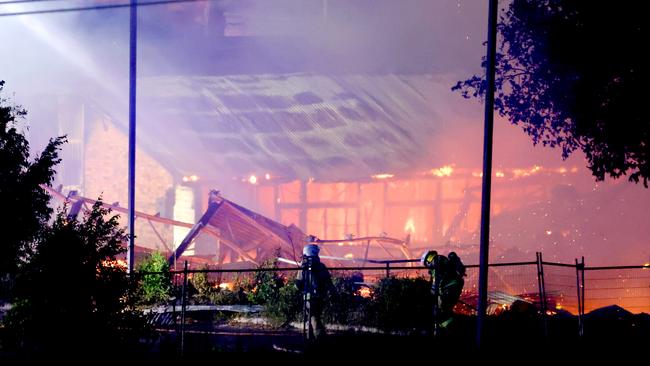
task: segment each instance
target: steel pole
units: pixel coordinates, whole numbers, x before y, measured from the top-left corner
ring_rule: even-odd
[[[185,351],[185,327],[186,311],[188,292],[188,263],[187,259],[184,263],[183,278],[182,292],[181,307],[181,329],[180,352],[181,356],[183,356]]]
[[[578,305],[578,333],[579,337],[583,337],[583,331],[582,306],[581,291],[580,272],[580,264],[577,258],[575,259],[576,273],[576,285]]]
[[[128,223],[129,233],[128,258],[128,272],[132,274],[134,267],[135,212],[135,169],[136,147],[136,77],[137,55],[137,0],[131,0],[130,15],[130,45],[129,68],[129,125],[128,190]]]
[[[476,340],[478,349],[482,348],[483,335],[485,331],[485,324],[487,304],[488,266],[489,261],[490,205],[491,193],[492,159],[495,81],[496,44],[498,0],[490,0],[488,15],[488,37],[486,74],[487,88],[485,96],[484,139],[483,162],[482,189],[481,218],[479,275],[479,293]]]

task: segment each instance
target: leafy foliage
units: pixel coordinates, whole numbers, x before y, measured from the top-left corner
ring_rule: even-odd
[[[349,275],[338,276],[333,278],[334,291],[328,294],[323,313],[324,322],[331,323],[353,325],[369,325],[373,322],[372,315],[368,312],[371,299],[361,296],[359,292],[361,287],[357,284],[363,279],[358,275],[353,274]]]
[[[284,285],[277,289],[277,296],[273,296],[269,302],[263,304],[266,317],[276,326],[284,326],[293,321],[300,319],[302,312],[302,293],[296,285],[296,279],[292,278]]]
[[[214,283],[211,282],[208,277],[208,273],[204,272],[197,272],[192,275],[192,284],[196,291],[195,297],[198,297],[207,301],[213,293],[215,293]],[[209,269],[207,265],[201,268],[201,269],[205,270]]]
[[[51,140],[42,152],[31,160],[29,143],[20,129],[19,122],[26,116],[26,111],[19,106],[15,107],[6,105],[8,101],[0,96],[0,208],[0,230],[2,237],[0,244],[0,276],[15,274],[19,266],[30,253],[31,245],[40,234],[42,228],[46,227],[52,213],[52,209],[48,207],[49,197],[48,193],[43,190],[40,185],[51,185],[55,175],[55,167],[60,161],[58,154],[59,149],[65,141],[65,137],[59,137]],[[5,82],[0,81],[0,94]]]
[[[381,329],[388,330],[420,330],[427,329],[432,322],[432,298],[430,294],[431,285],[429,281],[423,278],[404,278],[388,277],[379,281],[374,290],[369,307],[369,313],[372,314],[372,323]]]
[[[323,316],[323,322],[332,324],[359,325],[376,327],[386,331],[413,331],[428,330],[432,322],[432,300],[430,290],[430,282],[423,278],[400,278],[392,277],[383,279],[371,288],[369,297],[364,297],[360,295],[359,276],[352,274],[347,274],[332,278],[336,291],[330,292],[324,303]],[[302,293],[296,285],[295,278],[290,279],[276,287],[277,283],[271,275],[265,279],[274,281],[267,289],[275,294],[265,297],[269,300],[261,303],[265,308],[265,314],[274,325],[285,325],[293,321],[300,321],[302,312]]]
[[[277,269],[277,259],[271,258],[260,265],[260,269],[267,270],[263,271],[257,272],[254,279],[254,290],[250,292],[249,298],[252,303],[257,304],[267,304],[277,302],[280,288],[285,285],[285,279],[277,271],[273,271],[273,269]]]
[[[43,233],[37,240],[32,253],[17,279],[15,305],[8,317],[8,326],[21,342],[22,347],[29,350],[62,352],[71,348],[78,350],[90,350],[115,345],[120,338],[120,330],[140,328],[142,324],[134,325],[133,321],[137,321],[137,313],[133,312],[133,297],[130,292],[131,286],[124,267],[117,260],[117,256],[125,252],[123,244],[128,238],[123,229],[119,228],[118,216],[107,217],[111,212],[102,207],[100,200],[92,206],[92,210],[86,213],[81,221],[68,218],[63,210],[59,211],[52,225],[42,229]]]
[[[241,286],[238,291],[236,291],[225,289],[218,289],[211,293],[209,300],[212,304],[219,305],[244,305],[248,304],[248,297]]]
[[[170,299],[172,288],[170,268],[166,258],[160,252],[152,252],[138,264],[137,271],[141,274],[138,286],[138,293],[140,302],[145,304],[162,303]],[[145,274],[147,273],[156,273],[154,274]]]
[[[498,23],[499,41],[497,54],[495,107],[501,116],[507,116],[512,123],[520,125],[536,144],[561,148],[564,159],[577,149],[581,149],[586,155],[588,166],[597,180],[602,180],[608,175],[615,178],[628,174],[631,181],[637,182],[641,180],[647,189],[650,176],[650,120],[645,112],[646,90],[649,80],[647,68],[648,57],[642,46],[649,39],[643,2],[626,2],[624,6],[613,6],[606,2],[559,0],[512,0]],[[451,90],[460,90],[465,97],[485,97],[486,82],[483,76],[474,76],[455,85]]]

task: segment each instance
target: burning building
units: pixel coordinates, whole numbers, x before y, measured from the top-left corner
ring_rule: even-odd
[[[270,233],[291,228],[331,242],[325,246],[333,255],[350,258],[392,259],[417,256],[426,248],[458,251],[470,264],[477,257],[480,209],[482,106],[449,91],[454,82],[476,72],[483,49],[485,5],[471,5],[455,1],[423,1],[254,0],[237,2],[217,1],[140,8],[136,198],[136,246],[170,253],[186,242],[185,254],[216,263],[259,260],[291,241]],[[53,72],[34,67],[26,78],[18,71],[6,77],[9,86],[26,84],[15,99],[29,109],[30,138],[36,145],[54,135],[68,135],[58,179],[64,194],[72,190],[87,198],[102,196],[107,205],[124,208],[127,201],[127,11],[81,13],[67,18],[19,20],[3,23],[7,34],[26,34],[22,41],[34,43],[41,54],[15,55],[14,62],[26,68],[36,59],[54,59]],[[647,209],[650,200],[647,191],[623,181],[595,184],[580,156],[562,162],[557,151],[532,148],[527,136],[500,120],[496,127],[491,250],[493,260],[531,260],[534,251],[544,251],[549,260],[569,261],[589,251],[588,260],[607,264],[649,260]],[[234,221],[246,221],[259,232],[251,242],[238,244],[225,223],[219,232],[201,233],[188,242],[191,229],[209,211],[211,190],[219,190]]]

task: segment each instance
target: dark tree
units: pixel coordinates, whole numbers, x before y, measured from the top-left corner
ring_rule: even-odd
[[[32,159],[30,155],[29,144],[19,126],[19,122],[27,113],[21,108],[7,105],[7,99],[0,97],[0,279],[8,274],[15,274],[19,264],[29,253],[30,245],[39,234],[40,230],[45,227],[53,211],[48,207],[49,195],[39,185],[51,185],[55,175],[54,167],[60,162],[58,151],[65,140],[64,136],[52,139],[42,152]],[[0,81],[0,94],[4,85],[4,81]]]
[[[45,229],[36,242],[31,256],[26,264],[22,266],[16,281],[14,306],[7,318],[7,327],[20,343],[20,348],[41,353],[60,352],[70,352],[76,354],[115,346],[120,339],[120,332],[130,327],[126,321],[133,313],[130,283],[124,266],[117,261],[117,257],[126,251],[124,243],[128,238],[123,229],[119,227],[118,216],[110,216],[110,211],[102,207],[99,200],[81,220],[70,219],[64,210],[60,211],[51,225]]]
[[[561,148],[564,159],[578,148],[585,153],[590,168],[597,180],[602,180],[608,175],[615,178],[629,174],[629,181],[642,182],[647,189],[650,176],[650,120],[646,109],[649,81],[647,68],[650,64],[645,47],[649,36],[644,2],[634,1],[615,2],[568,0],[513,0],[502,13],[498,26],[499,38],[498,44],[495,107],[500,114],[521,127],[531,136],[535,144]],[[484,97],[486,84],[483,76],[474,76],[455,85],[451,90],[460,90],[465,97]]]

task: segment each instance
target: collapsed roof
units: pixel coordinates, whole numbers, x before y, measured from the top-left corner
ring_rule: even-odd
[[[217,257],[212,262],[220,265],[246,262],[258,265],[270,258],[284,258],[298,263],[302,257],[302,249],[308,239],[322,247],[322,259],[335,260],[337,266],[346,261],[367,263],[374,261],[369,258],[408,259],[412,256],[408,248],[408,237],[405,241],[384,236],[380,237],[341,238],[340,240],[323,240],[313,237],[309,238],[295,225],[286,226],[224,198],[216,191],[211,191],[208,208],[199,221],[194,225],[169,259],[170,264],[174,262],[195,242],[200,233],[208,233],[212,238],[211,243],[215,243]],[[353,251],[358,259],[345,254]]]
[[[220,196],[217,191],[213,191],[210,196],[210,202],[208,208],[204,214],[187,235],[169,259],[170,263],[179,258],[202,231],[213,235],[217,244],[218,263],[223,263],[244,261],[259,265],[265,259],[279,256],[297,261],[300,257],[306,235],[296,225],[285,226],[234,203]]]
[[[176,169],[179,175],[199,173],[206,177],[243,176],[268,173],[288,180],[313,178],[331,181],[357,179],[384,172],[411,172],[448,162],[431,147],[435,135],[468,114],[458,95],[450,93],[451,79],[429,75],[323,75],[299,73],[279,75],[182,76],[145,78],[139,85],[139,141],[163,161]]]

